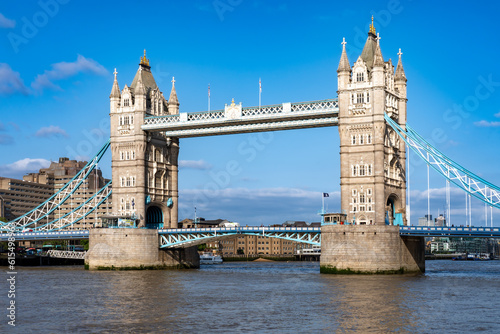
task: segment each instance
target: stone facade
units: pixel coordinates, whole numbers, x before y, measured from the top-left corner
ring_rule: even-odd
[[[199,258],[196,247],[168,250],[158,249],[159,237],[156,230],[148,229],[91,229],[89,237],[89,250],[86,256],[85,263],[89,270],[124,269],[157,269],[180,268],[199,268]]]
[[[391,128],[387,126],[384,117],[385,112],[404,128],[406,123],[406,79],[403,69],[400,52],[396,72],[391,60],[384,61],[380,47],[380,40],[376,34],[372,23],[363,51],[351,68],[345,48],[345,40],[338,70],[339,123],[341,174],[341,207],[343,212],[347,214],[347,221],[359,224],[380,224],[393,223],[395,214],[402,213],[403,222],[406,223],[405,212],[406,208],[405,151],[405,144]]]
[[[386,226],[328,225],[322,227],[322,242],[320,262],[320,269],[322,273],[346,274],[385,274],[408,273],[419,273],[425,271],[425,243],[423,237],[414,237],[400,236],[398,226]]]
[[[178,219],[178,162],[179,142],[177,138],[168,138],[161,133],[147,133],[141,129],[145,117],[152,116],[174,115],[179,113],[179,104],[173,79],[171,93],[168,102],[158,87],[151,72],[149,62],[145,53],[140,62],[139,68],[130,87],[126,85],[120,92],[115,70],[115,78],[110,97],[111,139],[113,196],[113,213],[122,216],[127,215],[137,219],[140,226],[176,228]]]

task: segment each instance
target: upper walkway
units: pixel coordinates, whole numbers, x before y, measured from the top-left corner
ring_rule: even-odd
[[[225,109],[204,112],[182,113],[177,115],[155,116],[149,116],[144,119],[143,130],[150,131],[160,131],[165,132],[166,136],[182,138],[254,132],[258,132],[332,126],[338,125],[338,99],[333,99],[294,103],[286,103],[274,105],[268,105],[257,107],[247,107],[243,108],[241,104],[226,105]]]

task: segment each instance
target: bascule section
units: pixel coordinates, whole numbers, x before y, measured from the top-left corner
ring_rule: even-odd
[[[111,137],[112,163],[113,197],[113,215],[107,218],[114,220],[130,221],[138,227],[161,228],[176,228],[178,219],[177,214],[177,206],[178,192],[177,183],[179,142],[177,138],[167,137],[163,132],[155,131],[146,131],[141,128],[145,118],[178,115],[179,111],[179,103],[175,88],[174,78],[168,101],[157,85],[153,76],[149,62],[144,51],[144,56],[140,58],[139,67],[131,84],[120,91],[116,71],[110,99]]]
[[[343,49],[337,72],[338,79],[339,120],[338,128],[340,137],[341,175],[341,207],[343,212],[347,214],[347,221],[359,225],[405,225],[406,216],[405,144],[383,118],[386,114],[404,128],[406,123],[406,80],[400,53],[396,70],[391,60],[384,61],[380,45],[380,38],[371,23],[364,49],[351,68],[346,51],[346,40],[342,41]]]

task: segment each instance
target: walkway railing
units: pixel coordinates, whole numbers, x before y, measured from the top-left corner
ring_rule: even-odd
[[[55,258],[76,259],[85,259],[86,252],[84,251],[71,251],[53,250],[49,250],[47,253],[48,256]]]
[[[253,132],[328,126],[334,126],[338,124],[338,99],[333,99],[295,103],[287,103],[257,107],[243,107],[239,105],[226,106],[225,110],[217,110],[205,112],[183,113],[178,115],[150,116],[145,118],[142,129],[149,131],[165,131],[167,136],[178,138]]]

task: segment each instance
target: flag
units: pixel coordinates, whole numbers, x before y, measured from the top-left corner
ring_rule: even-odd
[[[329,193],[323,193],[323,197],[329,197]]]
[[[210,99],[210,84],[208,84],[208,96]]]
[[[259,77],[259,91],[261,94],[262,91],[261,80]]]

